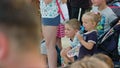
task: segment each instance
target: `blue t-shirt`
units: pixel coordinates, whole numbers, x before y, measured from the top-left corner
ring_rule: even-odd
[[[82,45],[79,50],[79,54],[78,59],[80,59],[87,55],[92,55],[96,52],[97,48],[96,46],[97,38],[97,31],[96,30],[92,30],[94,31],[84,33],[83,38],[84,36],[84,40],[87,42],[91,42],[95,44],[94,45],[92,49],[90,50],[87,49]]]

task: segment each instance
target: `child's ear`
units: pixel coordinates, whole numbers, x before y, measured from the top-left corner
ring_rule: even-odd
[[[95,22],[93,22],[93,27],[96,27],[97,23]]]
[[[0,32],[0,60],[4,59],[7,53],[8,48],[8,44],[7,37],[3,32]]]

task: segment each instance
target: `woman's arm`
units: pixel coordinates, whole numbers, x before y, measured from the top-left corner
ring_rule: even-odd
[[[67,3],[67,0],[61,0],[62,3]]]
[[[44,0],[45,4],[48,4],[52,2],[52,0]]]

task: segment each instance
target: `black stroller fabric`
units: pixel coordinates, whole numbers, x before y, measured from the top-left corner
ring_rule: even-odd
[[[98,53],[103,53],[107,55],[112,58],[113,61],[119,61],[120,59],[120,57],[118,53],[118,40],[120,33],[120,24],[118,25],[116,25],[114,26],[100,38],[98,40],[97,45],[98,49]]]

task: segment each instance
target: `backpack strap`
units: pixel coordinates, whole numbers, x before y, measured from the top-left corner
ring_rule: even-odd
[[[58,7],[58,12],[61,16],[64,21],[65,21],[65,18],[62,11],[59,3],[58,0],[56,0],[56,3]]]

